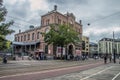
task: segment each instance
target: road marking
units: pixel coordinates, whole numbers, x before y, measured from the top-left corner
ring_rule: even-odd
[[[101,73],[113,67],[111,65],[111,67],[104,69],[103,70],[93,74],[89,76],[85,77],[79,80],[84,80],[96,75]]]
[[[69,67],[61,68],[50,70],[41,71],[37,72],[33,72],[21,73],[13,75],[1,76],[0,79],[3,78],[13,77],[18,76],[22,76],[25,75],[23,76],[28,75],[35,74],[44,73],[57,71],[69,69],[73,69],[77,68],[86,67],[91,65],[95,65],[96,64],[96,65],[101,63],[95,63],[95,64],[91,64],[80,66],[75,66]]]
[[[114,80],[120,75],[120,71],[115,77],[114,76],[112,80]]]

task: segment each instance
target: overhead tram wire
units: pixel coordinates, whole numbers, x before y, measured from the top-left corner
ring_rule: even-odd
[[[21,24],[17,22],[14,22],[11,26],[21,27],[26,26],[30,26],[26,24]],[[9,20],[6,22],[11,22]]]
[[[93,23],[103,20],[110,17],[114,16],[118,14],[120,14],[120,11],[117,12],[104,17],[93,21],[87,24],[89,26]]]
[[[8,15],[7,17],[19,20],[23,22],[31,25],[35,25],[35,24],[22,19],[16,17],[10,16]]]
[[[10,18],[11,18],[22,21],[23,22],[28,24],[26,24],[21,24],[17,22],[14,22],[13,26],[19,27],[17,26],[21,27],[26,26],[29,24],[32,25],[36,25],[34,24],[29,22],[19,18],[11,16],[6,16]]]

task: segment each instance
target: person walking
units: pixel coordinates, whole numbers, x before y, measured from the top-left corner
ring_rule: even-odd
[[[112,60],[112,57],[110,53],[109,58],[110,64]]]
[[[105,55],[104,58],[104,62],[106,65],[107,61],[107,55]]]
[[[5,54],[3,57],[3,63],[5,63],[6,65],[7,61],[7,56]]]

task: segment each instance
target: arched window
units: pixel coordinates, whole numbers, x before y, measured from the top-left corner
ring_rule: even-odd
[[[17,37],[15,37],[15,41],[17,41]]]
[[[21,43],[23,40],[23,36],[21,36]]]
[[[30,34],[28,34],[28,40],[30,40]]]
[[[19,38],[20,39],[18,35],[18,42],[20,41]]]
[[[37,39],[39,39],[40,32],[37,32]]]
[[[34,40],[34,33],[32,33],[32,40]]]
[[[26,35],[24,35],[24,41],[26,41]]]

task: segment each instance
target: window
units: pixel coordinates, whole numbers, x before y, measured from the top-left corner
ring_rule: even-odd
[[[19,35],[18,37],[18,43],[19,41]]]
[[[64,20],[63,23],[64,26],[66,24]]]
[[[88,45],[85,46],[88,47]]]
[[[50,20],[48,18],[48,26],[50,24]]]
[[[17,41],[17,37],[15,37],[15,41]]]
[[[34,40],[34,33],[32,33],[32,40]]]
[[[87,49],[86,49],[87,51],[89,50]]]
[[[39,36],[40,32],[37,32],[37,39],[39,39]]]
[[[82,41],[82,50],[85,50],[85,41]]]
[[[88,43],[88,41],[85,42]]]
[[[21,42],[23,40],[23,36],[21,36]]]
[[[42,25],[44,25],[44,19],[41,21]]]
[[[46,25],[49,25],[50,20],[48,20],[50,19],[46,20]]]
[[[58,19],[58,24],[61,24],[61,19]]]
[[[30,40],[30,34],[28,34],[28,40]]]
[[[24,41],[26,41],[26,35],[24,35]]]
[[[81,31],[81,29],[79,29],[79,34]]]

